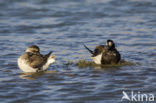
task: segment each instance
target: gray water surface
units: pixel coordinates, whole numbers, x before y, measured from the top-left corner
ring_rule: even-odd
[[[121,91],[126,91],[129,95],[131,91],[146,93],[153,93],[156,97],[156,4],[155,0],[1,0],[0,3],[0,75],[0,102],[3,103],[91,103],[120,103],[123,95]],[[83,44],[84,43],[93,50],[97,44],[105,44],[107,39],[113,39],[117,46],[117,48],[120,52],[123,59],[135,63],[139,63],[139,65],[128,66],[124,66],[116,68],[106,69],[99,69],[90,67],[84,68],[80,68],[76,66],[76,61],[84,59],[91,61],[89,53],[84,49]],[[56,60],[57,62],[49,67],[48,71],[56,71],[51,73],[42,73],[30,76],[31,77],[24,77],[17,65],[17,58],[23,53],[26,48],[33,44],[39,45],[41,53],[45,54],[52,50],[56,56]],[[73,64],[68,63],[74,60]],[[128,102],[127,100],[122,102]]]

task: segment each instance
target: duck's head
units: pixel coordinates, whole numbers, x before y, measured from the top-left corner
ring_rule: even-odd
[[[48,59],[48,64],[51,64],[55,62],[55,55],[53,53]]]
[[[40,50],[38,46],[36,45],[32,45],[28,47],[25,52],[30,52],[35,54],[40,53]]]
[[[114,44],[113,40],[109,40],[111,39],[107,40],[106,45],[109,49],[114,49],[115,47],[115,42]]]

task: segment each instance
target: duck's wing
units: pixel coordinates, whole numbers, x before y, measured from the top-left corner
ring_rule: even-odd
[[[117,60],[115,61],[119,62],[121,60],[121,56],[119,52],[119,51],[116,50],[115,52]]]
[[[42,67],[45,63],[44,57],[42,55],[38,54],[36,54],[28,53],[28,62],[27,63],[33,68],[38,68],[38,69]]]
[[[112,60],[112,56],[110,52],[108,51],[104,52],[103,51],[101,62],[103,64],[110,64]]]
[[[100,61],[104,64],[117,63],[118,63],[121,57],[120,58],[120,53],[116,50],[111,51],[109,50],[105,52],[104,52],[102,56],[102,61]]]

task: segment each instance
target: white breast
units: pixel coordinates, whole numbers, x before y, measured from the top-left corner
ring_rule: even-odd
[[[36,69],[35,69],[31,67],[27,64],[26,64],[25,60],[24,60],[20,58],[18,58],[18,65],[20,69],[24,72],[36,72]]]
[[[101,64],[102,53],[94,57],[91,57],[91,58],[94,62],[95,63],[97,64]]]

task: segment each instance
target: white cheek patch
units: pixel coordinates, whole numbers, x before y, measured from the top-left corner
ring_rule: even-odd
[[[97,64],[101,64],[102,53],[94,57],[91,57],[92,60]]]
[[[112,46],[112,42],[109,42],[108,45],[111,46]]]

